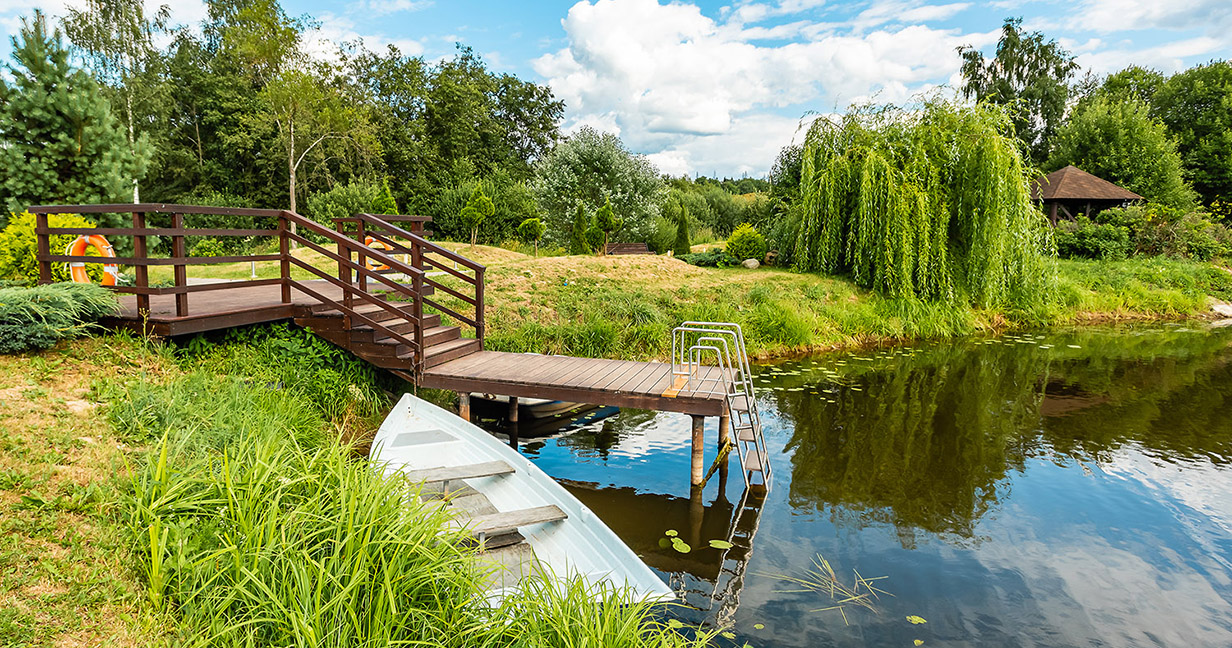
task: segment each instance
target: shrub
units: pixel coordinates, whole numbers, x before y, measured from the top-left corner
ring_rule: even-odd
[[[686,254],[678,257],[690,264],[701,267],[717,267],[722,268],[738,266],[742,260],[734,257],[722,250],[716,249],[712,249],[704,252]]]
[[[37,258],[37,239],[35,233],[36,217],[31,213],[12,214],[8,227],[0,231],[0,279],[31,282],[39,280]],[[51,227],[95,227],[93,223],[77,215],[65,214],[52,214],[47,217]],[[66,248],[76,239],[78,235],[53,235],[50,241],[51,254],[63,254]],[[67,264],[56,263],[51,266],[53,281],[60,282],[71,280]],[[87,271],[95,282],[100,281],[102,274],[101,266],[87,265]],[[86,253],[91,256],[99,254],[92,246]]]
[[[56,283],[26,288],[18,287],[0,288],[0,353],[12,353],[49,348],[59,340],[84,334],[92,328],[98,318],[118,312],[117,303],[113,294],[109,289],[92,284]]]
[[[689,255],[691,251],[688,228],[688,220],[689,214],[687,208],[682,205],[676,208],[675,217],[676,230],[675,239],[673,246],[673,253],[678,257],[683,257]]]
[[[530,218],[525,220],[518,226],[517,231],[518,238],[524,243],[534,245],[534,254],[537,258],[538,253],[539,243],[546,231],[546,227],[539,218]]]
[[[1106,209],[1095,216],[1095,222],[1126,228],[1129,232],[1130,254],[1148,256],[1161,255],[1208,260],[1214,257],[1229,254],[1229,248],[1232,244],[1232,231],[1214,220],[1206,212],[1179,210],[1156,204],[1139,204],[1122,208]]]
[[[729,255],[738,259],[755,259],[760,262],[765,256],[767,251],[767,243],[764,236],[748,223],[743,223],[736,228],[728,238],[725,249]]]
[[[1104,260],[1121,260],[1126,258],[1130,249],[1128,228],[1106,223],[1095,223],[1083,215],[1074,221],[1068,221],[1058,224],[1056,231],[1056,242],[1059,255],[1065,258],[1086,258]]]

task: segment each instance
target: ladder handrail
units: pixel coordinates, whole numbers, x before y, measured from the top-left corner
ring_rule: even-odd
[[[739,324],[688,321],[673,329],[672,350],[672,375],[685,378],[688,389],[723,396],[731,431],[735,434],[735,445],[747,488],[752,485],[752,472],[761,472],[763,486],[769,488],[771,468],[752,382],[752,376],[742,329]],[[700,377],[700,369],[708,353],[713,353],[719,376]],[[750,468],[749,453],[755,453],[758,461],[756,467]],[[743,398],[743,407],[735,407],[735,401]],[[742,432],[748,430],[750,439],[742,439]]]

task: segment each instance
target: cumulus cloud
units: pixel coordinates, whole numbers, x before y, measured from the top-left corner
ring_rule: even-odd
[[[958,71],[957,45],[983,46],[995,39],[995,33],[974,35],[920,25],[878,28],[867,33],[838,33],[798,20],[783,26],[747,26],[746,22],[768,15],[782,6],[743,4],[728,12],[726,21],[709,18],[695,4],[660,4],[655,0],[600,0],[575,4],[562,22],[568,41],[567,47],[540,57],[533,65],[570,109],[566,129],[578,123],[606,123],[635,150],[657,152],[653,159],[673,171],[710,171],[706,158],[744,159],[744,163],[716,168],[718,173],[764,173],[787,137],[768,141],[798,121],[774,115],[787,107],[828,108],[876,96],[880,101],[901,101]],[[743,134],[755,122],[762,126],[777,121],[776,133]],[[952,15],[960,5],[937,6],[932,15]],[[758,41],[796,35],[792,42],[770,45]],[[902,11],[922,8],[919,3],[893,3]],[[759,155],[733,149],[748,145],[760,149]],[[719,151],[725,141],[730,153]]]
[[[382,50],[388,45],[396,46],[404,55],[417,56],[424,52],[424,47],[421,42],[411,39],[392,39],[380,34],[364,34],[359,32],[353,22],[348,18],[327,13],[319,16],[319,25],[303,34],[301,44],[302,49],[308,56],[325,61],[337,61],[340,56],[339,44],[362,41],[367,48],[376,51]]]

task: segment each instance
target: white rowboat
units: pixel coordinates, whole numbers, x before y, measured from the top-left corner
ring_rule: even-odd
[[[599,519],[590,510],[526,458],[480,428],[411,394],[404,395],[381,425],[374,441],[370,459],[386,471],[402,471],[414,480],[440,484],[448,492],[463,483],[483,498],[489,512],[460,517],[459,522],[469,527],[480,542],[512,536],[524,541],[516,543],[520,563],[533,560],[558,577],[580,577],[591,585],[602,582],[631,589],[637,597],[659,600],[674,598],[672,590]],[[492,589],[495,597],[516,584],[516,577],[512,583],[507,578]],[[526,564],[510,565],[511,571],[530,572]]]

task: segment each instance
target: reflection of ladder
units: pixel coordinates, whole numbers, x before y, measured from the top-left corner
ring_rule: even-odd
[[[735,441],[734,445],[741,464],[746,486],[759,485],[769,490],[771,471],[760,419],[753,391],[752,379],[741,326],[732,323],[686,322],[673,330],[672,372],[674,376],[686,377],[688,390],[724,396]],[[713,354],[714,365],[705,364]],[[754,481],[755,476],[761,477],[759,482]]]
[[[760,493],[751,495],[751,491],[746,490],[734,511],[730,524],[727,540],[731,546],[723,551],[720,566],[720,570],[711,599],[713,608],[713,602],[718,602],[719,608],[715,613],[716,624],[722,626],[731,626],[739,604],[739,596],[748,564],[752,556],[753,543],[759,527],[761,510],[764,500]],[[729,562],[735,562],[731,568],[727,566]]]

